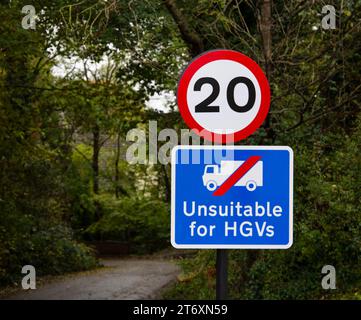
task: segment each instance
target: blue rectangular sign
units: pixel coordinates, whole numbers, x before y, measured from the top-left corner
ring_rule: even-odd
[[[172,198],[171,241],[174,248],[197,248],[270,249],[287,249],[292,245],[293,239],[293,152],[291,148],[282,146],[178,146],[172,149]]]

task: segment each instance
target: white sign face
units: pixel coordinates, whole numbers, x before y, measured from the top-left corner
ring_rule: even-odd
[[[188,106],[191,114],[197,123],[207,130],[221,134],[224,133],[234,133],[247,127],[256,117],[260,108],[261,96],[260,87],[255,77],[251,71],[243,65],[237,62],[229,60],[218,60],[209,63],[200,68],[193,76],[188,86],[187,95]],[[215,99],[208,104],[203,102],[213,95]],[[200,112],[198,106],[204,104],[204,111]],[[249,110],[243,112],[237,111],[242,109],[246,110],[247,104],[250,106]],[[250,95],[250,91],[254,91],[255,95]],[[202,82],[201,90],[197,90]],[[218,108],[219,112],[213,112]],[[249,79],[249,82],[243,79]],[[234,80],[234,85],[231,84]],[[228,101],[229,96],[231,101]]]
[[[179,109],[183,118],[189,127],[202,136],[211,141],[224,142],[237,141],[245,138],[251,134],[260,126],[267,116],[270,102],[270,91],[267,79],[260,68],[254,61],[240,53],[229,50],[208,51],[191,62],[184,72],[179,83],[177,97]]]

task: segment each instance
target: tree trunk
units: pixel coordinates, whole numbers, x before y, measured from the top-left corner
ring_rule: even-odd
[[[272,68],[272,35],[271,31],[272,23],[272,0],[262,0],[260,9],[259,26],[261,34],[262,40],[263,53],[265,61],[265,67],[266,75],[269,81],[271,76]]]
[[[258,17],[259,30],[260,30],[262,42],[263,54],[265,62],[265,68],[266,76],[269,82],[271,82],[272,70],[272,35],[271,31],[272,25],[272,0],[261,0],[260,5],[260,13]],[[275,133],[271,126],[271,117],[268,113],[264,126],[267,134],[267,138],[274,142],[275,138]]]
[[[167,169],[166,165],[161,165],[163,173],[163,177],[165,188],[165,200],[168,204],[170,202],[171,198],[171,188],[170,181],[168,176]]]
[[[120,195],[119,180],[120,175],[119,174],[119,167],[120,149],[120,134],[118,131],[117,140],[116,152],[115,167],[115,195],[117,199],[118,199]]]
[[[99,163],[100,143],[100,130],[98,125],[95,125],[95,126],[93,130],[93,155],[92,159],[93,179],[93,191],[95,194],[99,194]]]

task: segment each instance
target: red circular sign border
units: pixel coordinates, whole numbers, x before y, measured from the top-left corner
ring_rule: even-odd
[[[220,143],[227,142],[235,142],[246,138],[259,128],[266,118],[269,110],[271,93],[268,81],[260,66],[252,59],[237,51],[223,49],[221,50],[213,50],[205,52],[195,58],[186,68],[180,78],[177,93],[177,102],[181,115],[188,126],[199,131],[193,131],[207,140]],[[193,76],[201,67],[210,62],[216,61],[217,60],[231,60],[240,63],[249,69],[254,75],[259,83],[261,94],[261,101],[259,111],[254,120],[246,127],[236,132],[229,134],[219,134],[209,131],[204,128],[194,119],[189,110],[187,99],[187,91],[189,83]]]

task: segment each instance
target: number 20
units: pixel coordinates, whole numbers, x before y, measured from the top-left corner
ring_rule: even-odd
[[[249,111],[254,106],[255,100],[255,87],[253,83],[249,78],[243,77],[236,77],[229,82],[227,89],[227,100],[229,105],[231,109],[237,112],[241,113]],[[213,90],[210,96],[194,107],[196,113],[212,112],[219,112],[220,106],[211,106],[210,104],[218,97],[220,90],[220,86],[217,80],[213,78],[209,77],[204,77],[197,80],[194,85],[194,91],[201,91],[201,89],[204,84],[210,84]],[[239,84],[244,84],[247,86],[249,94],[247,103],[243,106],[236,104],[234,97],[235,86]]]

